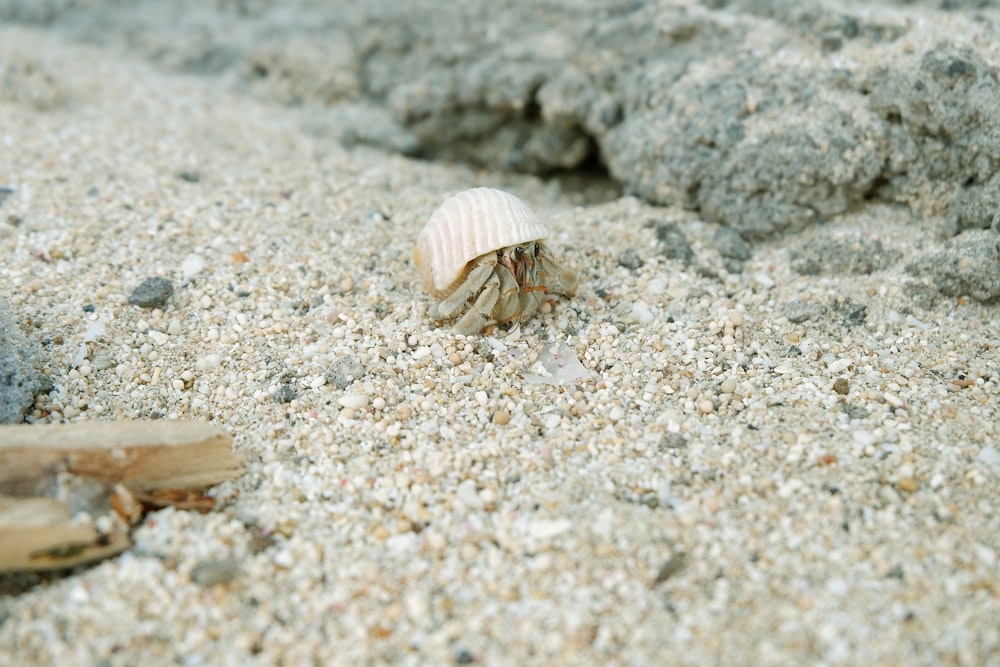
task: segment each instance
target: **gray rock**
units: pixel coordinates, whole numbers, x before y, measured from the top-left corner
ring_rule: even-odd
[[[0,423],[7,424],[20,423],[33,404],[35,395],[41,390],[41,378],[35,367],[38,356],[38,347],[26,337],[18,325],[7,303],[0,298]]]
[[[294,387],[289,384],[282,384],[274,394],[274,400],[279,403],[286,404],[292,402],[296,397],[296,393]]]
[[[884,197],[914,202],[926,198],[926,193],[949,202],[947,213],[957,231],[970,228],[989,228],[997,215],[995,202],[1000,200],[1000,137],[993,124],[983,120],[995,118],[1000,104],[1000,71],[970,47],[941,43],[929,47],[922,53],[893,64],[875,67],[869,73],[863,87],[870,91],[870,107],[883,118],[888,127]]]
[[[925,280],[928,286],[933,288],[942,295],[952,297],[967,296],[984,303],[1000,303],[1000,233],[990,230],[968,230],[954,238],[945,250],[927,253],[906,265],[907,272]]]
[[[678,260],[688,266],[694,259],[694,252],[685,236],[676,223],[672,222],[659,222],[656,227],[656,236],[661,246],[661,253],[665,258]]]
[[[727,227],[720,227],[714,235],[714,240],[717,250],[722,257],[742,261],[748,260],[753,255],[749,245],[737,231]]]
[[[353,356],[342,356],[335,360],[331,365],[325,376],[328,382],[339,389],[345,389],[351,385],[354,381],[364,376],[365,370],[362,364]]]
[[[816,318],[824,312],[825,308],[819,304],[801,301],[802,300],[794,300],[787,303],[783,309],[783,313],[788,320],[793,323],[800,323],[807,320]]]
[[[173,284],[167,279],[160,277],[151,277],[142,282],[139,286],[135,288],[129,297],[129,303],[144,308],[163,308],[166,304],[173,292]]]
[[[657,3],[634,0],[512,0],[501,5],[488,0],[442,3],[426,0],[322,4],[306,0],[227,3],[137,1],[133,4],[50,2],[41,12],[31,0],[12,0],[0,5],[0,20],[39,22],[88,41],[119,43],[166,68],[223,77],[245,93],[300,109],[306,130],[347,144],[366,143],[418,156],[542,174],[600,163],[631,193],[653,203],[686,206],[752,240],[828,219],[874,200],[900,204],[946,216],[955,230],[988,228],[998,218],[992,203],[1000,199],[1000,135],[991,121],[1000,107],[1000,79],[990,49],[1000,36],[1000,13],[995,2],[960,0],[920,3],[886,0],[874,12],[866,2],[751,0]],[[980,35],[960,43],[939,42],[941,34],[921,27],[948,20],[952,34]]]
[[[628,248],[620,254],[617,261],[619,265],[632,270],[637,270],[643,266],[645,262],[633,248]]]
[[[848,299],[837,299],[832,306],[832,310],[837,316],[841,324],[846,327],[850,328],[864,323],[867,317],[868,306]]]
[[[889,268],[903,256],[900,251],[885,247],[880,239],[860,236],[845,239],[826,236],[820,236],[807,241],[791,251],[792,269],[801,275],[815,276],[819,275],[868,274]]]

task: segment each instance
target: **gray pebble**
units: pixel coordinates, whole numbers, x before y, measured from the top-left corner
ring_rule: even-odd
[[[822,306],[818,304],[798,300],[794,300],[787,303],[784,307],[783,311],[786,318],[792,323],[798,323],[820,316],[824,310]]]
[[[50,376],[41,372],[38,377],[38,389],[35,394],[35,396],[50,393],[55,387],[54,382]]]
[[[106,370],[116,364],[114,360],[109,354],[97,353],[93,359],[93,365],[96,370]]]
[[[729,259],[733,259],[743,261],[748,260],[752,254],[750,246],[737,231],[729,227],[720,227],[716,232],[714,236],[714,241],[717,250],[722,257]]]
[[[279,403],[286,404],[292,402],[296,397],[296,393],[294,389],[291,385],[285,384],[278,388],[274,395],[274,399]]]
[[[687,444],[687,439],[683,434],[671,432],[666,435],[659,446],[660,451],[683,449]]]
[[[694,257],[694,253],[689,243],[677,224],[673,222],[660,222],[656,228],[656,236],[662,247],[661,254],[668,259],[676,259],[685,264],[690,264]]]
[[[360,362],[355,358],[351,356],[344,356],[335,360],[326,374],[327,381],[339,389],[345,389],[351,385],[354,381],[360,378],[364,375],[364,368]]]
[[[174,289],[172,283],[167,279],[160,277],[151,277],[142,282],[139,286],[135,288],[129,297],[129,303],[144,308],[163,308],[172,294]]]
[[[629,269],[636,270],[642,267],[645,262],[634,249],[629,248],[619,255],[618,260],[619,265]]]
[[[834,310],[837,314],[841,323],[845,326],[850,327],[856,326],[864,323],[867,317],[867,305],[857,303],[848,299],[843,300],[838,300],[834,305]]]
[[[845,402],[840,405],[841,409],[850,419],[857,420],[865,419],[869,415],[869,411],[864,408]]]

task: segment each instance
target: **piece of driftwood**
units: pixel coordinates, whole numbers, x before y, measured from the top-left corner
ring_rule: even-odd
[[[204,422],[157,420],[147,421],[100,422],[48,425],[20,425],[0,427],[0,495],[46,495],[54,476],[63,471],[98,481],[110,488],[120,483],[132,490],[143,492],[164,488],[201,489],[238,476],[242,469],[241,461],[232,451],[232,437],[218,427]]]
[[[132,545],[127,530],[122,524],[109,523],[109,530],[103,533],[97,530],[93,520],[79,517],[74,519],[66,504],[56,499],[35,497],[23,498],[0,496],[0,571],[61,569],[99,560],[120,553]]]
[[[212,503],[198,491],[239,476],[243,462],[232,452],[232,437],[217,427],[205,422],[159,421],[105,422],[56,425],[21,425],[0,427],[0,571],[53,569],[75,566],[117,554],[131,546],[128,527],[140,518],[143,509],[173,505],[183,508],[211,509]]]

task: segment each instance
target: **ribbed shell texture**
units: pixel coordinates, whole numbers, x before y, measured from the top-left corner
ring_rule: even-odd
[[[468,263],[479,256],[510,246],[544,239],[549,232],[524,202],[512,194],[492,188],[481,187],[463,191],[447,199],[431,216],[418,237],[413,259],[425,288],[439,298],[454,290],[454,284],[462,275]]]

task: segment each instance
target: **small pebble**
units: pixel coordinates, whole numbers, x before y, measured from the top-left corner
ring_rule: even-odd
[[[752,253],[749,245],[738,232],[730,227],[721,227],[714,233],[714,241],[717,250],[722,257],[743,261],[750,259]]]
[[[618,256],[618,261],[619,265],[632,270],[636,270],[642,267],[646,263],[633,248],[628,248]]]
[[[339,389],[345,389],[349,386],[356,380],[361,378],[365,372],[364,368],[360,362],[353,356],[342,356],[334,361],[326,373],[326,378],[328,382]]]
[[[343,407],[354,410],[361,409],[369,404],[370,398],[367,394],[355,393],[353,394],[347,394],[338,399],[338,403]]]
[[[660,450],[676,450],[681,449],[687,446],[687,438],[683,435],[679,433],[668,433],[660,444],[659,447]]]
[[[906,404],[904,400],[894,394],[890,392],[884,392],[883,396],[886,402],[890,405],[897,409],[905,407]]]
[[[181,263],[181,272],[184,280],[187,281],[204,270],[206,266],[206,261],[202,256],[193,253],[186,256]]]
[[[843,378],[837,378],[833,384],[833,389],[837,394],[844,395],[848,394],[849,390],[849,383],[847,379]]]
[[[654,319],[654,316],[648,305],[643,301],[635,301],[632,305],[632,314],[638,324],[646,325],[652,323]]]
[[[465,506],[471,510],[477,510],[482,509],[483,503],[477,492],[476,484],[472,479],[467,479],[460,483],[456,492],[456,496]]]
[[[204,587],[209,587],[214,585],[228,582],[234,579],[239,572],[240,563],[233,559],[222,559],[218,560],[209,560],[200,562],[191,569],[190,576],[192,581]]]
[[[677,223],[671,222],[660,222],[656,228],[656,236],[661,245],[661,253],[665,258],[679,260],[684,264],[690,264],[694,257],[694,253],[689,243]]]
[[[154,330],[151,330],[146,333],[154,343],[158,345],[162,345],[168,342],[170,337],[166,333]]]
[[[160,277],[151,277],[142,282],[139,286],[135,288],[129,297],[129,303],[146,309],[163,308],[174,291],[173,285],[170,280]]]
[[[296,393],[294,389],[291,385],[285,384],[280,386],[274,395],[274,399],[279,403],[286,404],[292,402],[296,397]]]
[[[687,556],[682,552],[676,552],[660,567],[654,580],[654,585],[661,583],[667,580],[683,570],[687,563]]]
[[[784,305],[783,313],[790,323],[800,323],[817,317],[822,314],[824,308],[818,304],[797,300],[793,300]]]
[[[92,362],[95,369],[100,370],[105,370],[115,365],[114,359],[110,356],[104,353],[95,355]]]
[[[988,447],[981,449],[977,457],[980,462],[993,467],[1000,467],[1000,451],[992,447]]]
[[[867,318],[867,313],[868,309],[867,305],[854,302],[849,299],[837,301],[834,305],[834,309],[838,316],[841,323],[847,327],[853,327],[864,323]]]

